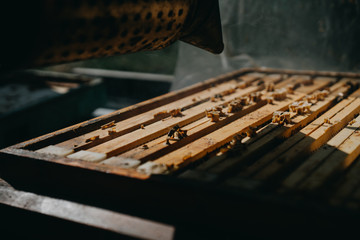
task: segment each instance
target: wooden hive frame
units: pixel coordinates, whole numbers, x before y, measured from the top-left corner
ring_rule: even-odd
[[[108,207],[124,211],[124,206],[117,206],[116,201],[120,196],[116,189],[120,189],[126,196],[121,195],[129,205],[136,199],[154,195],[158,201],[155,205],[165,207],[160,211],[165,214],[173,204],[181,204],[192,194],[202,201],[222,192],[223,196],[217,196],[216,201],[222,202],[228,208],[237,204],[235,200],[229,200],[234,192],[228,183],[217,187],[202,186],[202,181],[193,180],[200,176],[204,179],[211,178],[212,174],[220,179],[237,173],[235,171],[251,161],[261,147],[269,147],[279,139],[290,137],[302,128],[306,131],[306,126],[336,103],[338,94],[345,94],[350,90],[340,82],[334,83],[333,80],[360,78],[360,74],[327,72],[281,70],[261,68],[249,68],[227,74],[114,112],[1,150],[0,154],[1,175],[16,187],[44,192],[51,195],[64,196],[94,204],[104,204],[104,199],[99,195],[87,198],[91,192],[103,193],[110,198],[105,201]],[[292,122],[286,124],[286,128],[269,124],[275,111],[286,111],[294,101],[300,101],[309,94],[328,87],[330,96],[311,107],[311,113],[305,116],[290,112],[288,117]],[[223,162],[225,156],[214,156],[215,152],[230,145],[234,138],[247,133],[248,148],[241,157],[230,158]],[[171,175],[150,175],[132,168],[126,168],[120,164],[124,159],[133,167],[151,162],[156,164],[157,170],[162,173],[166,170]],[[171,141],[171,145],[165,145],[167,132],[176,124],[187,131],[187,136],[179,141]],[[242,107],[240,111],[227,111],[228,103],[247,95],[251,95],[252,102]],[[291,92],[285,98],[266,91],[263,81],[272,83],[276,89],[287,88],[292,84]],[[222,105],[226,116],[221,117],[211,122],[205,113],[206,108],[212,108]],[[318,141],[307,143],[307,149],[317,148],[331,136],[325,137],[319,131],[313,135]],[[241,199],[249,205],[254,197],[261,202],[258,193],[240,192]],[[338,132],[353,118],[349,116],[344,118],[339,118],[336,126],[331,128],[334,133]],[[261,91],[266,96],[278,98],[269,103],[264,98],[256,100],[254,93]],[[146,203],[142,203],[142,207],[132,205],[132,210],[136,211],[136,206],[143,210],[155,204],[153,200]],[[49,151],[61,151],[55,155],[46,153],[48,146],[61,147]],[[172,117],[172,111],[180,108],[185,115]],[[193,164],[207,156],[212,157],[202,165]],[[350,106],[353,115],[359,110],[357,102]],[[255,179],[266,179],[270,173],[263,172]],[[241,172],[234,176],[234,180],[251,173]],[[274,203],[267,202],[262,209],[272,208]],[[195,211],[203,211],[216,200],[212,200],[201,209]],[[220,209],[214,210],[214,216],[222,216]],[[328,172],[337,168],[340,163],[334,164]],[[284,211],[279,205],[273,211]],[[81,158],[87,157],[87,161],[77,159],[79,154]],[[224,194],[222,188],[228,189],[229,193]],[[88,152],[97,153],[88,157]],[[314,83],[307,83],[316,77]],[[347,151],[357,152],[357,148]],[[317,178],[324,177],[322,172]],[[274,165],[272,169],[281,169]],[[175,110],[176,115],[182,113]],[[161,166],[165,166],[165,170],[161,170]],[[344,194],[339,190],[338,195]]]

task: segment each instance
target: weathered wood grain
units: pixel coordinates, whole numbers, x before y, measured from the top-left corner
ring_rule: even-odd
[[[254,176],[255,179],[264,179],[268,178],[272,176],[277,172],[287,167],[287,165],[293,164],[298,161],[304,160],[303,157],[318,149],[322,145],[327,141],[335,134],[339,131],[360,112],[360,99],[356,99],[341,111],[329,120],[334,124],[329,124],[325,123],[303,139],[298,143],[290,149],[283,154],[279,156],[277,156],[275,161],[273,161],[261,171]],[[318,119],[323,119],[322,117]]]
[[[336,135],[331,139],[324,145],[314,153],[300,166],[289,176],[283,181],[283,186],[287,188],[294,188],[302,181],[310,175],[319,165],[325,161],[328,161],[328,157],[350,136],[359,128],[360,124],[360,117],[357,117],[356,122],[352,124],[349,124]]]

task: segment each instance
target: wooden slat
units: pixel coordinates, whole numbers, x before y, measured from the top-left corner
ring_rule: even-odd
[[[227,113],[227,117],[217,122],[211,122],[209,118],[203,118],[190,124],[183,128],[183,129],[187,130],[188,137],[178,142],[173,143],[169,145],[164,144],[166,137],[159,138],[147,143],[146,142],[147,149],[144,149],[143,146],[133,149],[120,156],[125,157],[130,157],[136,159],[140,159],[144,161],[152,160],[173,150],[180,147],[185,145],[190,142],[207,134],[247,114],[265,105],[267,101],[263,100],[262,101],[245,106],[242,110],[236,113]],[[227,112],[227,108],[223,108],[223,112]]]
[[[52,154],[54,155],[63,157],[68,155],[74,152],[72,149],[68,149],[51,145],[50,145],[46,147],[38,150],[35,152],[39,153]]]
[[[231,140],[234,135],[239,134],[248,130],[250,126],[258,126],[270,120],[274,111],[278,111],[285,110],[292,102],[302,98],[306,95],[304,94],[295,93],[294,95],[285,100],[280,102],[276,102],[272,105],[267,105],[235,121],[203,137],[191,143],[184,147],[174,151],[156,160],[155,162],[178,166],[187,164],[203,157],[208,153],[213,151]]]
[[[161,112],[179,108],[184,110],[210,100],[214,95],[219,94],[236,86],[241,82],[238,81],[246,82],[250,84],[261,78],[264,80],[276,83],[282,80],[283,76],[279,74],[273,74],[265,76],[265,74],[257,73],[249,73],[238,77],[239,81],[232,80],[201,91],[176,101],[145,112],[116,123],[114,127],[115,133],[110,136],[106,130],[98,129],[82,135],[57,144],[58,146],[68,148],[74,148],[75,150],[79,150],[88,148],[122,135],[126,134],[132,131],[139,129],[141,125],[145,126],[160,120],[154,118],[154,114]],[[94,136],[99,136],[98,140],[94,142],[86,142],[86,140]]]
[[[147,143],[146,144],[146,150],[142,146],[135,148],[120,155],[122,157],[128,157],[137,159],[141,159],[143,161],[152,160],[161,155],[167,153],[172,150],[182,146],[189,142],[194,140],[209,132],[226,124],[250,112],[263,105],[263,103],[261,102],[250,106],[246,106],[239,112],[235,114],[229,113],[227,117],[223,120],[216,123],[212,123],[207,120],[209,119],[201,119],[192,123],[185,128],[188,132],[189,137],[177,143],[173,144],[169,146],[164,145],[165,141],[164,139],[156,139]],[[282,79],[282,76],[278,74],[268,75],[264,79],[267,83],[270,82],[274,83],[276,89],[281,83],[285,82],[287,86],[287,84],[291,82],[288,78],[282,82],[278,82]],[[225,108],[223,112],[227,112],[227,108]],[[266,92],[263,93],[266,94]]]
[[[287,188],[293,188],[297,185],[309,175],[323,162],[326,160],[327,161],[328,156],[334,152],[349,136],[353,134],[356,129],[360,126],[360,117],[357,117],[355,124],[349,124],[335,136],[331,139],[317,151],[313,154],[298,168],[288,177],[283,181],[283,186]]]
[[[343,128],[348,122],[354,118],[354,116],[360,112],[360,99],[356,99],[340,112],[338,113],[330,120],[333,124],[323,124],[317,129],[303,139],[289,150],[280,156],[276,156],[277,160],[272,162],[261,171],[253,177],[256,179],[265,179],[273,176],[277,172],[289,166],[286,165],[294,164],[300,160],[305,160],[301,158],[314,151],[317,149],[327,141],[335,134]],[[325,119],[321,117],[320,119]]]
[[[253,175],[259,171],[263,168],[273,160],[292,147],[321,126],[324,122],[323,118],[331,118],[355,100],[350,98],[342,101],[336,105],[328,111],[321,116],[321,118],[318,118],[294,135],[279,145],[272,149],[272,151],[264,155],[253,164],[245,169],[240,173],[244,177],[249,177]]]
[[[328,179],[334,174],[338,172],[345,171],[353,162],[360,154],[360,137],[359,130],[360,122],[360,117],[358,117],[356,126],[354,126],[355,130],[353,132],[343,143],[339,144],[333,153],[299,186],[300,189],[309,191],[314,190],[320,187],[325,184],[327,179]],[[360,100],[359,105],[360,107]]]
[[[281,88],[285,87],[289,84],[296,85],[301,85],[304,81],[312,79],[310,78],[312,77],[305,75],[294,75],[288,78],[289,82],[290,83],[284,83],[286,82],[280,83],[278,87]]]
[[[106,157],[106,155],[102,153],[99,153],[87,151],[82,150],[80,151],[67,156],[68,158],[82,160],[92,162],[99,162],[105,159]]]
[[[229,169],[234,167],[250,157],[251,153],[259,150],[265,144],[269,144],[269,141],[273,141],[275,137],[279,138],[299,127],[304,117],[304,115],[294,119],[295,114],[292,114],[292,118],[293,123],[279,129],[275,132],[271,132],[276,128],[279,127],[275,124],[270,124],[265,128],[256,136],[247,143],[247,149],[241,152],[241,157],[226,158],[227,156],[218,157],[214,157],[211,159],[200,165],[197,169],[202,170],[206,169],[210,171],[218,174],[222,172],[226,173],[225,169]],[[317,117],[317,112],[323,111],[328,106],[322,106],[323,102],[321,102],[315,105],[311,110],[315,113],[309,116],[309,119]],[[335,79],[318,79],[323,83],[318,87],[321,88],[326,86]],[[339,89],[344,83],[338,83],[331,87],[331,91],[335,91]],[[306,94],[310,93],[316,90],[306,87],[307,90]],[[262,139],[263,143],[257,142],[256,144],[252,144],[258,139]],[[325,102],[328,104],[331,104],[331,100]],[[302,92],[304,87],[298,88]],[[334,95],[332,101],[334,101],[336,94]],[[218,162],[223,166],[217,166]],[[303,125],[306,124],[304,121]],[[317,80],[317,84],[319,83]],[[224,161],[225,157],[226,161]]]
[[[291,123],[284,126],[279,126],[276,124],[269,124],[277,128],[270,132],[253,143],[248,145],[246,149],[240,153],[240,157],[227,158],[226,161],[222,161],[218,164],[207,170],[217,174],[225,174],[229,171],[234,171],[237,166],[246,162],[253,161],[255,155],[259,155],[260,151],[263,154],[273,146],[276,141],[282,138],[286,138],[292,135],[296,130],[305,126],[312,121],[322,113],[329,109],[335,103],[337,96],[337,90],[336,93],[331,95],[323,101],[318,102],[310,108],[312,114],[306,115],[297,115],[292,112]],[[349,88],[344,88],[339,91],[345,93]],[[245,174],[245,172],[239,175]]]
[[[145,129],[139,129],[127,134],[108,141],[89,149],[89,151],[99,152],[102,153],[106,153],[108,157],[116,155],[140,145],[167,133],[170,129],[172,127],[177,124],[181,127],[199,119],[205,117],[205,109],[220,105],[225,104],[233,99],[237,97],[243,96],[256,91],[260,90],[260,86],[251,87],[237,91],[233,94],[223,97],[223,101],[217,102],[206,102],[194,107],[187,110],[183,112],[183,116],[180,118],[169,118],[154,123],[145,127]]]
[[[306,93],[310,93],[312,90],[313,89],[318,89],[328,85],[332,79],[331,80],[329,79],[323,79],[318,81],[317,81],[316,85],[317,85],[316,87],[312,86],[307,90],[308,92]],[[167,158],[167,156],[163,156],[161,157],[156,161],[160,161],[159,159]],[[182,156],[184,158],[185,157],[186,159],[189,154],[186,154]],[[167,154],[170,155],[174,153],[169,153],[171,154]],[[175,152],[177,151],[179,150],[175,150]],[[199,141],[198,139],[197,141]],[[187,149],[186,151],[188,151]],[[211,149],[210,151],[212,151]],[[200,140],[201,142],[201,139]]]
[[[236,86],[238,81],[233,80],[214,87],[206,89],[202,91],[181,99],[154,109],[145,112],[126,119],[122,121],[116,123],[114,127],[117,133],[116,136],[120,136],[140,128],[141,125],[148,125],[153,123],[159,120],[154,118],[154,114],[164,111],[166,111],[178,108],[186,108],[187,106],[196,104],[196,102],[200,103],[203,101],[208,101],[210,97]],[[86,143],[86,139],[88,139],[94,136],[99,136],[99,142],[103,142],[112,138],[109,135],[107,129],[102,130],[99,125],[99,129],[90,132],[85,134],[68,140],[57,144],[57,146],[67,148],[83,149],[92,144]]]

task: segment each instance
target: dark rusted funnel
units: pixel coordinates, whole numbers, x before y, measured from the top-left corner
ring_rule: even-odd
[[[19,0],[2,3],[1,25],[2,33],[0,62],[2,70],[48,65],[86,59],[140,51],[162,49],[179,39],[214,53],[220,53],[223,49],[222,35],[219,12],[218,0],[77,0],[66,1],[62,0],[39,0],[35,1]]]

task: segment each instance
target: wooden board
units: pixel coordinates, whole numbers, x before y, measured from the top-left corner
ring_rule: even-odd
[[[200,207],[204,213],[210,205],[204,205],[205,199],[214,199],[223,203],[232,202],[228,209],[235,207],[239,199],[245,199],[244,209],[252,204],[253,198],[259,201],[250,208],[258,208],[269,195],[274,201],[290,203],[299,201],[307,207],[307,202],[321,206],[330,202],[329,196],[342,207],[355,199],[359,181],[355,176],[359,171],[353,166],[358,166],[359,147],[357,134],[358,122],[350,123],[360,111],[360,91],[358,85],[360,75],[349,73],[326,73],[264,69],[244,69],[209,80],[191,87],[167,94],[95,119],[90,120],[2,150],[0,154],[0,173],[18,187],[39,188],[52,194],[66,194],[70,188],[75,200],[81,199],[89,204],[108,203],[110,208],[128,208],[123,205],[117,205],[118,198],[125,199],[131,208],[147,212],[152,216],[159,216],[159,211],[167,217],[173,212],[183,217]],[[281,111],[289,118],[286,123],[272,122],[275,111]],[[289,105],[304,104],[310,108],[304,112],[289,112]],[[198,194],[194,205],[186,194]],[[230,105],[237,102],[239,109],[232,111]],[[224,217],[226,213],[219,210],[215,216]],[[219,114],[219,119],[207,117],[212,114]],[[287,212],[282,203],[276,207]],[[137,199],[147,199],[139,205]],[[190,208],[183,211],[184,202]],[[267,210],[271,208],[270,202],[266,202]],[[204,222],[204,214],[197,214]],[[181,136],[176,141],[175,136]]]

